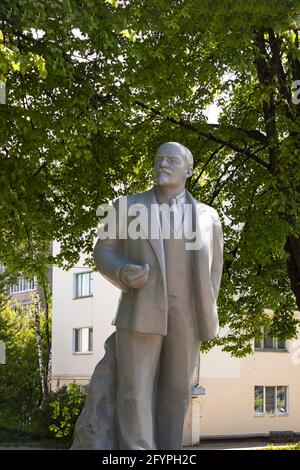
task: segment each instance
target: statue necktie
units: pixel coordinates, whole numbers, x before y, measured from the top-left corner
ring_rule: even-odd
[[[173,235],[178,234],[182,224],[183,215],[183,211],[182,207],[177,201],[176,197],[171,197],[169,201],[170,213],[170,223],[171,233],[173,233]]]

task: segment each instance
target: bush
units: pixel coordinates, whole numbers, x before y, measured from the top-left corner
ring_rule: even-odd
[[[2,425],[0,425],[0,442],[28,442],[35,441],[39,439],[39,434],[26,428],[22,427],[10,427]]]
[[[45,439],[54,438],[61,441],[68,442],[72,440],[75,425],[78,417],[83,408],[85,399],[85,395],[79,391],[79,385],[71,384],[68,387],[64,386],[55,392],[51,392],[38,411],[34,414],[34,421],[40,433],[40,437]]]

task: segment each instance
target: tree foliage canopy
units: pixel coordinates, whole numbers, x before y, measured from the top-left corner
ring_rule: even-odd
[[[36,57],[33,66],[20,67],[1,65],[0,70],[7,83],[7,105],[0,105],[1,171],[0,223],[1,227],[0,257],[7,263],[24,271],[43,270],[49,261],[48,248],[53,238],[61,242],[61,253],[55,261],[70,266],[77,261],[80,251],[91,252],[96,223],[96,209],[99,204],[121,193],[141,191],[152,183],[153,154],[160,143],[170,140],[182,142],[192,150],[195,158],[195,172],[189,183],[189,188],[195,197],[217,208],[223,218],[225,237],[225,265],[220,302],[220,317],[223,325],[227,323],[231,333],[222,341],[228,349],[242,354],[247,351],[247,341],[268,321],[263,308],[273,308],[272,333],[288,337],[296,333],[292,310],[300,304],[300,241],[299,194],[300,160],[299,156],[300,106],[293,98],[293,82],[300,79],[300,1],[284,0],[223,1],[219,0],[84,0],[3,0],[0,6],[0,57],[3,62],[3,46],[20,54],[19,63]],[[206,109],[212,102],[218,106],[219,116],[214,122],[208,121]]]

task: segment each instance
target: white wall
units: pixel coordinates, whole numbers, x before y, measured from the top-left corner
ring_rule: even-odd
[[[241,375],[241,359],[233,358],[229,353],[223,352],[221,347],[215,347],[209,352],[205,354],[201,353],[201,359],[200,374],[201,378],[207,378],[211,377],[218,378],[230,378],[239,378]]]
[[[95,366],[104,354],[104,343],[106,338],[114,331],[114,327],[110,325],[116,312],[120,291],[107,281],[98,273],[93,273],[93,297],[73,299],[74,283],[74,274],[91,270],[88,268],[84,267],[84,262],[82,258],[76,267],[68,271],[64,271],[60,268],[54,267],[53,272],[53,353],[52,374],[55,378],[56,376],[73,377],[80,376],[82,377],[91,375]],[[93,352],[88,354],[73,353],[73,329],[81,327],[93,327]],[[55,249],[58,249],[57,244]]]

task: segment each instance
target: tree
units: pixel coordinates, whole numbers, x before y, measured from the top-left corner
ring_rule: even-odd
[[[42,401],[46,398],[49,392],[51,377],[51,361],[52,357],[51,336],[51,294],[48,279],[44,272],[39,272],[33,275],[33,285],[34,283],[31,308],[26,312],[31,314],[34,319],[36,345],[36,349],[40,381],[40,386]],[[2,264],[2,269],[0,273],[0,312],[11,308],[10,286],[16,282],[20,273],[7,270]],[[22,317],[24,313],[20,305],[15,302],[15,307]]]
[[[225,232],[226,257],[220,311],[222,323],[228,323],[231,331],[222,342],[227,350],[243,354],[251,349],[247,341],[257,333],[262,325],[271,323],[273,334],[289,337],[294,334],[297,324],[293,317],[293,308],[300,307],[299,222],[299,105],[293,98],[292,84],[299,78],[299,2],[251,2],[244,6],[239,2],[186,2],[172,2],[172,14],[167,3],[160,2],[160,14],[155,13],[153,6],[145,2],[140,8],[140,16],[130,24],[132,32],[142,31],[143,40],[136,37],[135,51],[141,61],[134,66],[136,79],[145,72],[152,53],[155,49],[157,85],[142,99],[138,98],[137,103],[144,111],[144,117],[156,116],[162,125],[167,122],[198,153],[198,176],[190,184],[192,191],[204,201],[217,207],[226,221]],[[208,123],[203,110],[214,100],[220,106],[219,122]],[[269,307],[275,312],[272,321],[264,314],[264,309]],[[146,47],[147,40],[151,42],[151,49]]]
[[[249,351],[249,341],[269,319],[264,313],[264,308],[273,309],[272,334],[291,338],[297,328],[292,311],[300,305],[299,132],[299,106],[293,98],[292,83],[300,78],[299,45],[299,22],[300,2],[289,0],[212,1],[173,0],[89,1],[72,0],[64,1],[13,0],[8,7],[6,1],[0,6],[1,28],[5,44],[26,56],[29,51],[45,60],[47,74],[40,75],[35,66],[26,71],[10,70],[6,73],[8,104],[0,106],[0,116],[5,124],[0,130],[2,142],[0,182],[3,192],[0,208],[2,237],[0,251],[7,263],[20,270],[43,271],[46,264],[54,261],[48,253],[49,244],[53,238],[61,242],[61,252],[55,261],[70,266],[77,261],[80,250],[91,253],[96,221],[96,206],[120,193],[141,190],[152,182],[152,156],[159,143],[169,140],[178,140],[190,147],[195,155],[195,174],[189,184],[191,192],[203,201],[216,207],[223,217],[225,232],[225,265],[220,302],[220,323],[229,325],[230,333],[221,340],[227,350],[239,355]],[[208,122],[205,109],[216,102],[220,111],[218,122]]]
[[[34,412],[38,407],[42,399],[41,386],[40,388],[38,357],[36,343],[35,321],[31,311],[18,308],[14,312],[9,305],[1,310],[0,315],[0,339],[6,344],[6,364],[1,366],[0,385],[0,424],[5,424],[13,427],[26,426],[30,425]],[[41,330],[44,331],[44,317],[40,314],[42,322]]]

